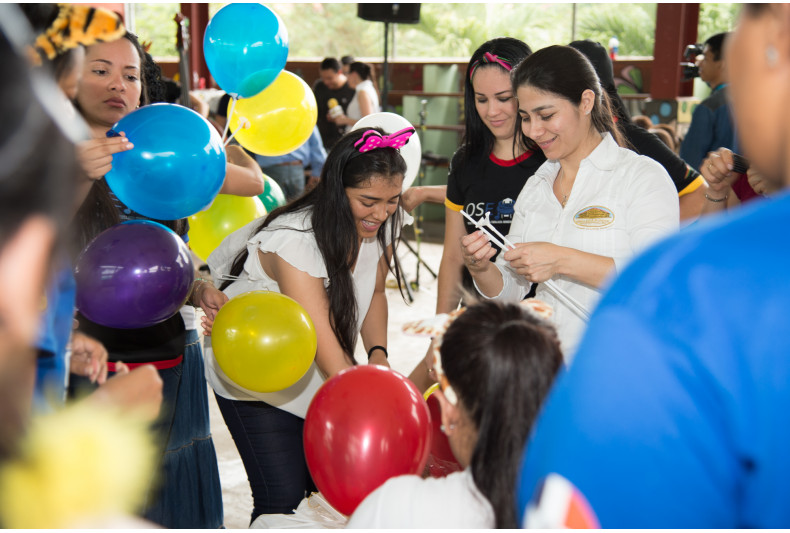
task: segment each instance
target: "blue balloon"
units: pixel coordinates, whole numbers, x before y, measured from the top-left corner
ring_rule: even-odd
[[[142,107],[123,117],[107,135],[113,136],[123,132],[135,148],[113,155],[112,168],[105,177],[110,188],[125,205],[144,216],[160,220],[173,220],[188,217],[208,207],[221,189],[226,171],[226,154],[219,133],[205,118],[188,108],[176,104],[159,103]]]
[[[286,28],[279,16],[266,6],[254,3],[237,3],[227,5],[218,11],[210,21],[204,34],[204,55],[206,63],[215,81],[224,91],[238,98],[248,98],[258,94],[272,83],[285,66],[288,53],[288,37]]]

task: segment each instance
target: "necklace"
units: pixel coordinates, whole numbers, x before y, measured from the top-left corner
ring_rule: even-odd
[[[560,202],[563,209],[565,207],[567,203],[568,197],[570,191],[567,193],[562,192],[562,189],[560,189],[560,194],[562,194],[562,199]],[[560,180],[564,177],[564,167],[563,169],[562,166],[557,179],[558,185],[558,189]]]

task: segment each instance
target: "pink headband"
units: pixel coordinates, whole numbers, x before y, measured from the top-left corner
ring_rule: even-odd
[[[483,56],[480,60],[475,61],[470,70],[470,81],[474,73],[478,66],[482,63],[497,63],[509,72],[512,70],[512,67],[509,60],[495,55],[488,52],[485,52]]]
[[[381,135],[377,130],[367,130],[358,141],[354,143],[354,147],[359,147],[359,152],[362,153],[378,148],[389,147],[397,149],[405,145],[411,136],[416,130],[412,127],[408,127],[388,135]]]

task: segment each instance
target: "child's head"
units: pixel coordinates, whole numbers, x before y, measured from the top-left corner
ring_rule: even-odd
[[[443,402],[443,421],[446,409],[457,417],[456,425],[472,424],[472,442],[466,443],[471,449],[470,466],[476,484],[494,506],[498,527],[517,527],[512,491],[524,445],[532,425],[562,363],[559,342],[553,327],[521,304],[486,300],[472,304],[452,322],[443,336],[440,350],[443,373],[457,397],[456,409]],[[449,423],[454,424],[450,415]]]

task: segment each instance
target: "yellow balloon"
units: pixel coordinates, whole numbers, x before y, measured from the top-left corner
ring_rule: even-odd
[[[287,154],[298,148],[309,139],[317,120],[317,107],[315,97],[309,86],[299,77],[289,71],[282,71],[271,85],[253,97],[238,99],[234,106],[232,100],[228,105],[228,115],[230,119],[230,128],[241,145],[255,153],[266,156],[277,156]],[[241,117],[249,121],[249,128],[240,128]]]
[[[267,211],[259,197],[243,197],[231,195],[219,194],[215,199],[208,210],[199,212],[189,217],[189,245],[196,255],[205,261],[213,250],[218,247],[224,238],[234,231],[244,226],[257,218],[265,216]]]
[[[258,392],[275,392],[293,385],[307,372],[315,356],[317,344],[315,329],[310,316],[297,302],[287,296],[275,292],[261,291],[252,291],[233,298],[222,307],[216,316],[212,329],[212,347],[219,366],[228,377],[243,388]]]

